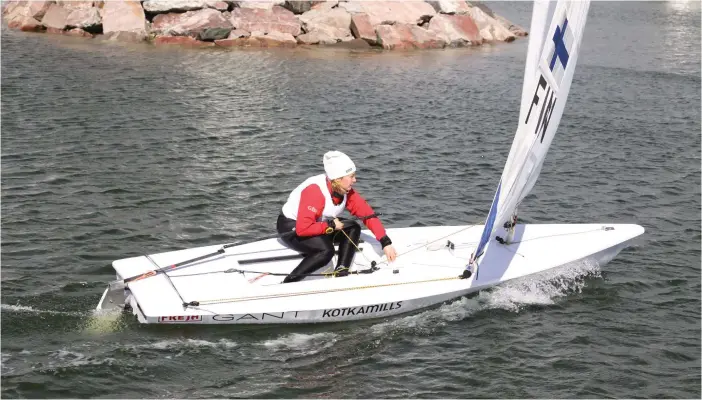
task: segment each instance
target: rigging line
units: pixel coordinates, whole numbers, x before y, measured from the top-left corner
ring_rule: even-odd
[[[367,258],[360,248],[357,245],[343,229],[339,230],[345,235],[348,240],[356,249],[366,260],[366,261],[372,265],[373,265],[373,262]]]
[[[442,237],[418,246],[414,248],[403,253],[398,254],[396,258],[398,258],[423,247],[427,247],[431,244],[447,238],[466,230],[467,230],[477,225],[478,224],[473,224],[461,229],[457,231]],[[388,260],[382,260],[376,264],[384,264],[388,265]],[[386,256],[384,254],[381,259]]]
[[[539,237],[532,238],[518,241],[514,241],[509,244],[513,244],[525,242],[535,240],[553,237],[562,236],[575,235],[593,232],[604,230],[601,228],[597,228],[599,229],[594,229],[586,231],[579,232],[575,232],[556,234]]]
[[[186,274],[172,275],[168,275],[172,278],[175,278],[186,277],[203,275],[221,273],[230,273],[239,272],[239,270],[233,268],[229,268],[231,269],[216,271],[203,272],[197,273]]]
[[[173,283],[170,276],[166,273],[162,274],[165,275],[167,280],[173,288],[176,293],[179,297],[182,303],[186,303],[185,302],[182,296],[178,290]],[[145,255],[145,256],[153,265],[157,267],[157,269],[161,269],[161,268],[149,255]]]
[[[411,264],[415,265],[426,266],[441,268],[445,268],[452,269],[461,270],[465,269],[465,265],[459,266],[460,267],[444,265],[433,264],[423,263],[414,262]],[[464,258],[460,258],[456,257],[460,260],[463,260],[468,263],[469,259]]]
[[[288,293],[275,294],[224,299],[217,299],[198,301],[197,304],[210,304],[229,303],[243,301],[263,300],[306,295],[330,293],[345,291],[386,287],[405,285],[410,284],[434,282],[461,279],[461,276],[452,276],[450,277],[439,278],[417,281],[401,282],[386,284],[359,286],[355,287],[321,290],[308,291],[304,292]]]
[[[277,276],[306,276],[304,277],[313,276],[323,276],[327,277],[332,274],[326,273],[318,273],[296,274],[292,274],[285,272],[279,272],[279,273],[263,271],[256,271],[241,269],[232,268],[222,271],[215,271],[199,273],[178,275],[171,276],[171,278],[175,278],[193,276],[210,274],[219,273],[240,273],[245,274],[245,273],[266,275]],[[350,272],[350,274],[367,274],[376,271],[372,268],[361,270],[355,270]]]

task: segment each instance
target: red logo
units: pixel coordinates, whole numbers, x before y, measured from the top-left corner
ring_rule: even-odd
[[[164,316],[158,317],[158,322],[163,323],[193,322],[198,321],[202,321],[202,315],[190,315],[186,316],[180,315],[182,316]]]

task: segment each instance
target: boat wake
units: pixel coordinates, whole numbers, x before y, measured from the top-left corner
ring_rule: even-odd
[[[29,306],[2,304],[0,304],[0,309],[4,312],[17,312],[28,313],[45,314],[67,316],[76,316],[81,317],[86,315],[86,312],[72,311],[63,311],[47,310],[37,309],[33,307]]]
[[[542,273],[510,281],[489,289],[481,291],[475,296],[463,297],[453,302],[415,314],[376,324],[371,327],[373,333],[382,336],[395,332],[399,333],[409,331],[422,335],[428,335],[433,333],[450,322],[460,321],[486,310],[503,310],[517,313],[530,306],[555,304],[557,299],[576,293],[581,293],[587,282],[587,278],[601,278],[601,271],[599,265],[589,262],[581,262],[546,271]]]
[[[325,332],[311,334],[293,333],[272,340],[268,340],[262,343],[263,346],[272,351],[282,351],[288,353],[300,353],[306,355],[313,355],[325,349],[333,346],[339,338],[339,334]]]

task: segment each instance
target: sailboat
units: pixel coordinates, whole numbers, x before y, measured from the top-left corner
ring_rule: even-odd
[[[645,230],[636,224],[523,224],[518,221],[517,208],[535,184],[563,113],[577,62],[590,1],[558,1],[548,24],[549,1],[538,0],[534,3],[524,75],[518,125],[512,145],[484,224],[480,225],[413,227],[387,229],[399,256],[393,264],[384,260],[380,243],[367,231],[362,232],[349,276],[336,277],[325,272],[333,270],[333,262],[299,282],[282,284],[283,278],[297,266],[303,255],[289,248],[277,237],[240,244],[221,244],[120,259],[112,263],[118,279],[109,284],[97,305],[98,310],[120,308],[133,313],[142,324],[280,324],[334,322],[388,317],[417,311],[510,281],[556,268],[582,263],[605,265]]]

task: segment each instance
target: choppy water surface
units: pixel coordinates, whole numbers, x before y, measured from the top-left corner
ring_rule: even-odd
[[[113,278],[111,261],[129,256],[231,241],[244,241],[273,233],[276,215],[287,194],[303,177],[320,171],[322,153],[334,147],[351,154],[359,166],[359,188],[391,227],[478,223],[485,217],[514,134],[527,40],[477,49],[388,53],[303,49],[275,51],[192,51],[110,45],[2,30],[2,397],[700,397],[700,3],[593,3],[567,109],[538,183],[519,211],[525,222],[633,222],[648,230],[636,245],[605,266],[584,265],[513,283],[415,315],[351,324],[264,328],[141,326],[129,318],[92,314],[106,282]],[[526,3],[495,3],[492,8],[528,28],[531,6]]]

